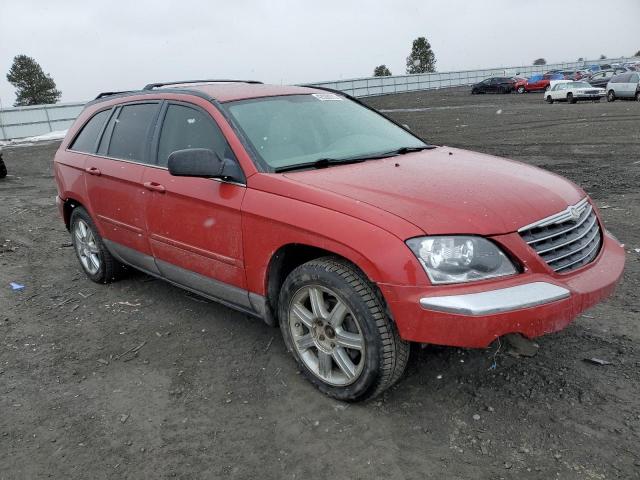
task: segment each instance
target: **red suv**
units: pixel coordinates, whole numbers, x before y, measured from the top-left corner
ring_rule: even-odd
[[[515,332],[531,338],[562,329],[580,313],[611,294],[623,271],[624,253],[618,241],[603,228],[598,212],[583,190],[557,175],[514,161],[448,147],[434,147],[376,111],[343,94],[316,88],[265,85],[255,82],[203,81],[149,85],[140,91],[101,95],[84,108],[54,157],[59,207],[84,272],[95,282],[112,282],[125,264],[279,326],[287,346],[310,381],[329,396],[344,400],[362,400],[380,393],[399,379],[407,363],[410,341],[466,347],[485,347],[502,335]]]

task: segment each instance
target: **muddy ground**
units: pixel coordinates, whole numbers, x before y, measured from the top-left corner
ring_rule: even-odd
[[[601,208],[607,227],[627,245],[627,264],[624,280],[613,297],[585,314],[564,331],[541,339],[537,357],[514,359],[497,346],[485,351],[437,347],[415,348],[408,370],[399,385],[374,402],[347,405],[324,397],[299,375],[277,331],[246,316],[139,273],[111,286],[94,285],[80,271],[67,233],[55,210],[51,161],[58,143],[4,149],[10,176],[0,182],[0,479],[77,478],[172,478],[495,479],[502,478],[567,479],[640,478],[640,252],[640,165],[640,103],[618,101],[612,104],[545,105],[538,94],[470,96],[464,89],[370,98],[374,107],[395,110],[389,114],[433,142],[508,156],[560,173],[583,186]],[[612,364],[601,367],[583,360],[595,356]],[[26,285],[23,291],[11,291],[11,281]]]

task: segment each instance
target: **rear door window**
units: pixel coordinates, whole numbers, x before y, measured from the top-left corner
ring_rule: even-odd
[[[111,112],[111,109],[107,109],[96,114],[85,124],[80,133],[75,139],[70,149],[78,152],[89,153],[94,153],[96,149],[99,136],[105,123]]]
[[[146,163],[146,149],[148,137],[151,127],[154,123],[159,109],[159,103],[125,104],[111,120],[107,128],[104,140],[100,145],[99,152],[113,158]]]
[[[205,148],[217,153],[222,158],[236,160],[221,130],[209,114],[201,110],[180,104],[170,104],[166,111],[159,140],[157,162],[161,166],[167,166],[169,155],[174,151],[193,148]]]

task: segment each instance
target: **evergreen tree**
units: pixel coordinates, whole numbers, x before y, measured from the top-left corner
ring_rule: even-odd
[[[435,66],[436,62],[435,55],[430,44],[425,37],[418,37],[413,41],[411,53],[406,59],[406,73],[410,74],[435,72]]]
[[[391,72],[385,64],[375,67],[373,76],[376,77],[387,76],[391,76],[392,74]]]
[[[537,66],[540,65],[546,65],[547,62],[546,61],[544,58],[539,58],[535,60],[534,59],[533,65]]]
[[[640,50],[639,50],[635,53],[634,57],[640,57]]]
[[[599,58],[601,60],[607,59],[607,56],[603,54],[601,54]]]
[[[44,73],[40,65],[32,58],[26,55],[18,55],[14,59],[11,69],[7,75],[7,79],[16,89],[16,100],[13,106],[23,106],[55,103],[60,99],[61,92],[56,89],[56,84],[50,75]]]

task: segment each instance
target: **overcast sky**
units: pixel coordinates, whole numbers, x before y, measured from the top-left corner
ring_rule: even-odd
[[[535,58],[544,57],[550,62],[575,60],[579,57],[596,58],[602,53],[610,57],[631,55],[640,49],[640,0],[528,0],[521,2],[510,0],[465,1],[461,0],[335,1],[254,0],[106,1],[76,0],[0,0],[0,100],[5,107],[14,104],[14,88],[5,80],[14,55],[25,54],[34,57],[55,80],[65,102],[91,99],[100,91],[135,89],[154,81],[197,78],[250,78],[272,83],[293,83],[370,76],[375,66],[384,63],[396,74],[403,74],[412,39],[425,35],[434,49],[439,71],[531,64]]]

